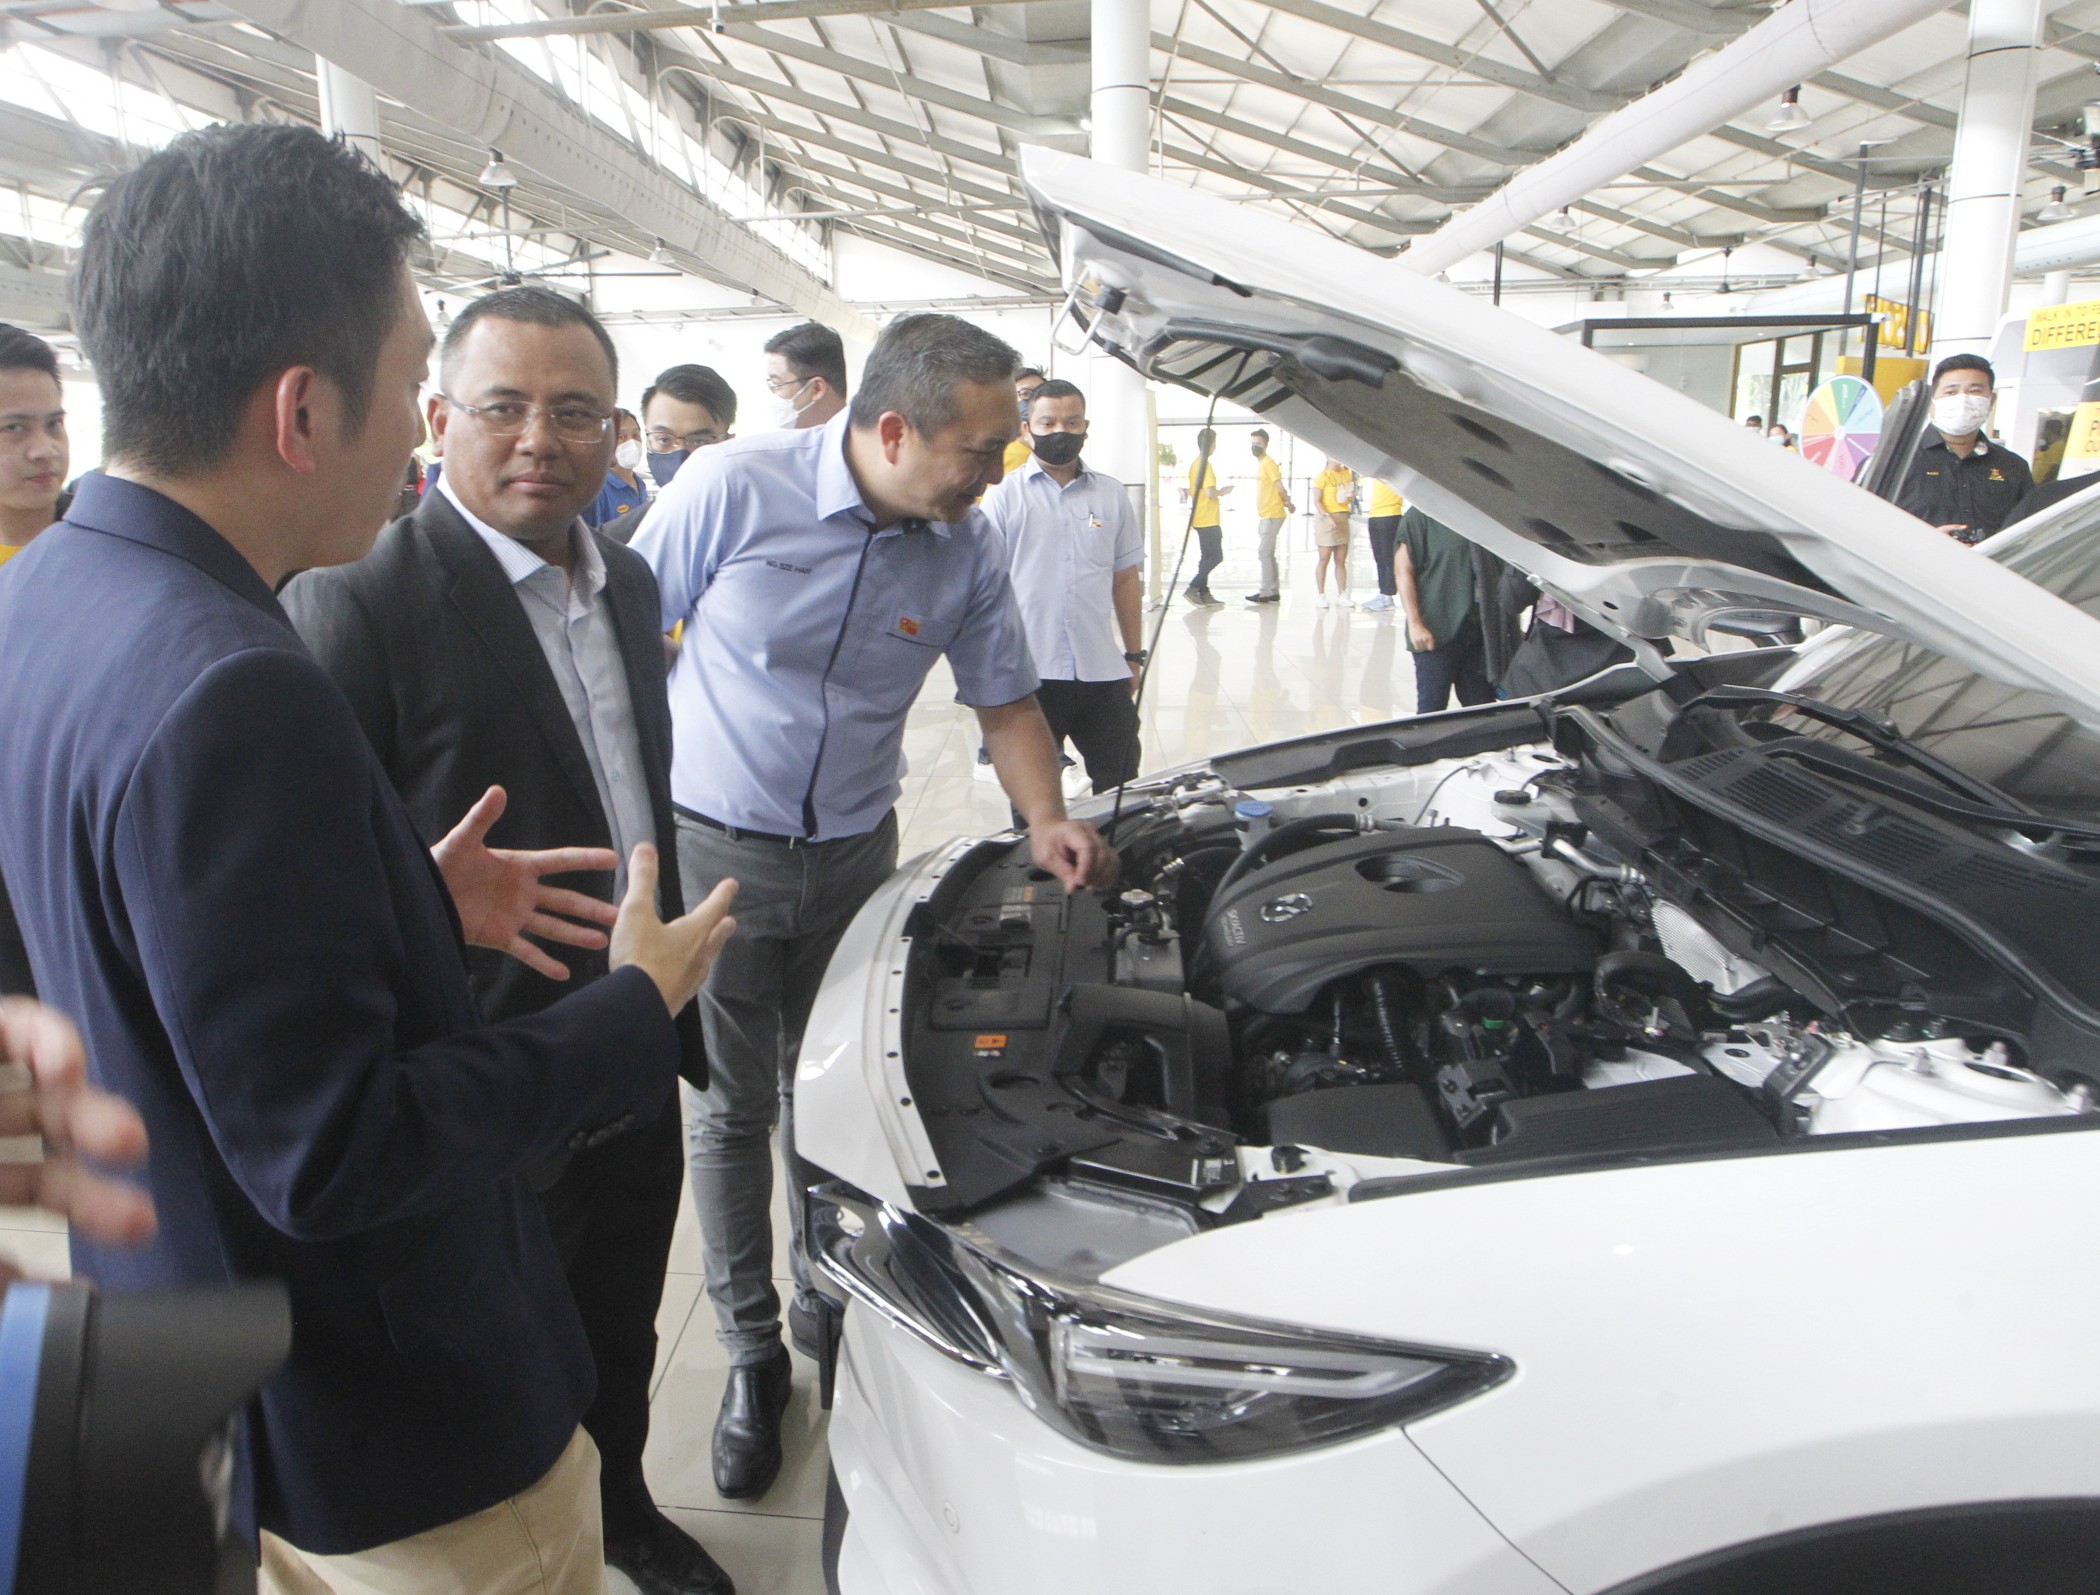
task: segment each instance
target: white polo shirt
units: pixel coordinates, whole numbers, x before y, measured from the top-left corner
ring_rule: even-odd
[[[986,495],[982,510],[1004,541],[1009,572],[1037,670],[1045,680],[1105,681],[1127,679],[1129,670],[1112,598],[1114,574],[1142,563],[1144,545],[1123,484],[1082,465],[1071,484],[1060,484],[1033,456]]]

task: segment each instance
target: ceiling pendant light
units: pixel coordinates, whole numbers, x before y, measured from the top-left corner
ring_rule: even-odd
[[[1723,295],[1729,295],[1734,291],[1730,279],[1730,259],[1732,255],[1733,246],[1726,246],[1723,251],[1721,281],[1716,293]]]
[[[1796,85],[1785,90],[1778,109],[1765,125],[1767,131],[1777,133],[1803,131],[1811,125],[1809,118],[1799,105],[1800,87]]]
[[[654,239],[654,246],[647,258],[651,264],[666,267],[675,266],[675,261],[663,238],[659,236]]]
[[[489,161],[480,174],[479,186],[500,191],[506,191],[518,186],[518,179],[515,173],[504,160],[499,150],[491,149]]]
[[[1571,235],[1577,231],[1578,225],[1568,206],[1562,206],[1556,214],[1546,219],[1543,225],[1548,230],[1564,236]]]
[[[2071,220],[2073,213],[2066,202],[2067,189],[2062,184],[2051,188],[2051,201],[2037,213],[2036,220],[2042,223],[2052,223]]]

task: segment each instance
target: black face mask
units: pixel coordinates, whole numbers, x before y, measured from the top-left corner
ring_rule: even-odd
[[[1044,464],[1061,468],[1077,461],[1084,446],[1085,436],[1081,433],[1061,431],[1057,432],[1031,434],[1029,441],[1037,458]]]
[[[692,451],[683,449],[667,452],[650,451],[647,456],[647,465],[653,479],[660,488],[668,486]]]
[[[1250,446],[1252,454],[1257,458],[1265,456],[1266,452],[1266,445],[1255,444]]]

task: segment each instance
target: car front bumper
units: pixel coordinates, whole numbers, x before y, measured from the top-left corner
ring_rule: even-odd
[[[1135,1464],[1079,1447],[1030,1414],[1008,1382],[957,1363],[855,1302],[849,1310],[830,1433],[832,1459],[849,1515],[838,1566],[839,1595],[1144,1595],[1200,1590],[1209,1595],[1272,1595],[1310,1589],[1341,1595],[1559,1595],[1559,1588],[1505,1542],[1397,1428],[1360,1441],[1256,1463],[1167,1466]]]

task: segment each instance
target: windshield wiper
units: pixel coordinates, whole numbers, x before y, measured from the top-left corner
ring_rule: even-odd
[[[2013,829],[2037,839],[2100,843],[2100,827],[2039,813],[1992,784],[1943,761],[1883,719],[1864,710],[1834,705],[1800,694],[1742,685],[1723,685],[1704,691],[1683,705],[1686,710],[1706,704],[1771,704],[1783,706],[1854,736],[1961,793],[1967,801],[1942,799],[1839,749],[1804,739],[1792,744],[1762,744],[1762,751],[1812,764],[1956,819]]]

